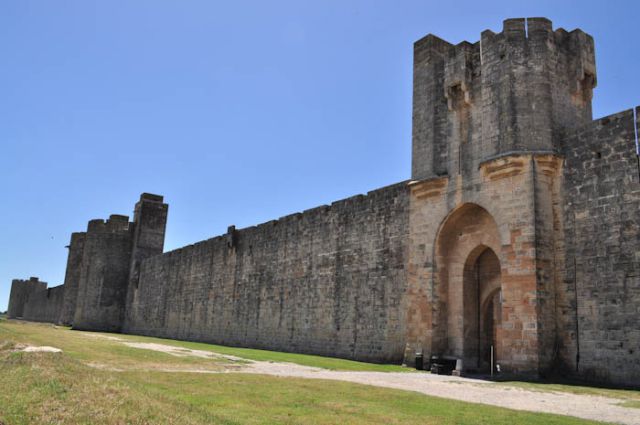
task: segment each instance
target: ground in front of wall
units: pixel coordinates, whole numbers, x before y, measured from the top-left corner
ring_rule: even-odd
[[[396,365],[376,365],[333,358],[256,350],[127,335],[81,332],[51,325],[1,320],[0,328],[0,423],[13,424],[54,423],[77,424],[91,423],[260,424],[284,423],[299,424],[394,424],[411,423],[434,424],[561,424],[593,423],[587,419],[634,424],[640,410],[632,408],[640,402],[640,392],[590,389],[588,394],[579,394],[574,388],[514,385],[418,373]],[[589,409],[595,402],[597,409]]]

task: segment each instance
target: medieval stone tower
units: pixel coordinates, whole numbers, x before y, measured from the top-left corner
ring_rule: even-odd
[[[413,363],[417,353],[461,359],[464,372],[488,372],[491,352],[503,372],[518,376],[557,373],[622,384],[640,382],[640,164],[636,150],[637,121],[633,109],[592,121],[591,100],[596,81],[594,39],[580,30],[555,29],[545,18],[507,19],[501,32],[484,31],[478,42],[453,45],[430,34],[414,44],[412,179],[245,229],[230,227],[227,234],[162,254],[167,208],[161,196],[143,194],[135,209],[134,222],[120,215],[90,222],[86,232],[72,234],[64,286],[49,289],[37,280],[13,282],[9,312],[12,317],[68,323],[76,329],[116,331],[252,347],[327,355],[370,361]]]
[[[430,305],[428,312],[410,316],[410,341],[428,352],[446,353],[463,359],[468,368],[487,369],[492,344],[503,366],[513,370],[549,368],[556,344],[556,311],[561,300],[556,292],[562,281],[563,258],[559,251],[563,242],[561,193],[563,156],[567,134],[591,122],[591,95],[595,82],[594,48],[592,38],[581,31],[553,30],[551,22],[545,18],[506,19],[502,33],[483,32],[481,40],[473,44],[464,42],[454,46],[430,34],[414,46],[413,158],[410,217],[409,279],[414,309],[419,312],[421,302]]]

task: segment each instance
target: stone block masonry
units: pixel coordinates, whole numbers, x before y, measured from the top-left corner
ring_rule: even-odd
[[[90,221],[85,236],[82,260],[80,264],[79,282],[73,326],[76,329],[110,331],[119,331],[121,326],[128,283],[132,244],[133,226],[129,225],[128,216],[112,215],[105,221],[99,219]]]
[[[21,319],[34,321],[58,323],[62,309],[65,287],[62,285],[51,288],[47,288],[47,283],[40,281],[36,276],[26,280],[13,279],[10,297],[8,313],[8,318],[13,319]]]
[[[16,279],[12,281],[8,310],[8,318],[23,318],[24,316],[25,306],[31,294],[39,291],[46,290],[48,283],[40,281],[38,277],[32,277],[27,280]]]
[[[640,382],[640,175],[636,144],[636,127],[632,109],[594,121],[566,139],[565,190],[565,281],[561,291],[564,301],[560,312],[563,360],[571,371],[594,380]]]
[[[414,44],[412,167],[411,180],[245,229],[229,228],[226,234],[163,254],[168,208],[161,196],[143,193],[135,207],[133,222],[121,215],[90,221],[86,231],[72,234],[64,286],[49,289],[36,278],[12,283],[9,317],[71,324],[74,329],[113,331],[380,362],[413,363],[417,353],[462,359],[463,373],[489,373],[498,362],[502,374],[533,377],[555,374],[636,387],[640,381],[640,163],[636,149],[639,112],[628,111],[592,121],[591,94],[596,81],[594,40],[581,30],[554,29],[547,18],[505,19],[502,32],[484,31],[478,42],[453,45],[430,34]]]
[[[311,353],[373,361],[401,362],[404,348],[405,259],[406,255],[408,208],[408,189],[404,183],[361,195],[243,230],[230,229],[228,234],[142,261],[123,331],[132,333],[296,352]]]
[[[111,331],[120,331],[123,323],[131,279],[137,276],[141,261],[148,257],[162,253],[168,208],[161,196],[143,193],[135,208],[134,222],[130,224],[128,216],[113,215],[107,220],[96,219],[89,222],[86,233],[77,236],[75,244],[73,238],[69,257],[74,259],[74,264],[68,264],[67,274],[72,281],[78,279],[75,311],[72,324],[75,329]],[[69,306],[73,301],[74,294],[70,293]]]
[[[81,267],[85,241],[87,233],[81,232],[71,234],[71,240],[68,249],[69,249],[64,283],[65,291],[62,309],[59,320],[62,325],[72,325],[77,305],[78,291],[81,274]]]
[[[25,305],[23,318],[32,321],[58,323],[62,309],[65,287],[61,285],[54,287],[35,291],[30,294]]]

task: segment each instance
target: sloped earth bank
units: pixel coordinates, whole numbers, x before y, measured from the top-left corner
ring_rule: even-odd
[[[556,392],[531,391],[525,389],[502,386],[493,382],[450,376],[433,375],[428,373],[360,372],[334,371],[289,363],[281,363],[246,360],[238,357],[224,355],[202,350],[195,350],[154,343],[139,343],[108,337],[131,347],[162,352],[176,356],[192,356],[204,358],[222,358],[236,362],[225,367],[221,372],[197,369],[180,370],[181,372],[204,373],[239,373],[262,374],[283,377],[335,380],[417,392],[428,395],[519,410],[567,415],[585,419],[632,425],[640,425],[640,409],[620,407],[621,400],[607,397]],[[175,372],[172,368],[166,372]]]

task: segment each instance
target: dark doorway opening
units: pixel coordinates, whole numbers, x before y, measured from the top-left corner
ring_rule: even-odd
[[[487,247],[481,246],[472,251],[465,264],[463,292],[463,297],[464,369],[470,372],[487,373],[491,371],[491,357],[493,348],[494,364],[499,350],[499,330],[501,325],[502,309],[501,275],[500,262],[493,250]]]

